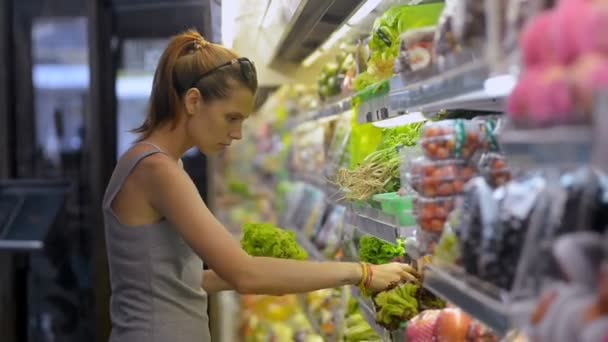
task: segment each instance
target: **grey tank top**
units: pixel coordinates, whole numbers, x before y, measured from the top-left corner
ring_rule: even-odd
[[[149,144],[152,150],[127,158],[122,158],[116,167],[106,190],[103,202],[103,210],[105,225],[105,235],[109,265],[111,288],[110,310],[112,325],[110,342],[210,342],[210,337],[207,312],[207,295],[201,287],[203,268],[203,262],[191,249],[172,226],[164,219],[160,222],[137,227],[126,226],[122,224],[112,210],[111,205],[127,177],[141,160],[151,155],[164,152],[154,145]]]

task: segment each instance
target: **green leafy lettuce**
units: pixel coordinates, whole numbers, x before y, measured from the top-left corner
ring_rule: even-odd
[[[359,246],[359,256],[362,261],[377,265],[381,264],[385,264],[396,258],[401,257],[405,254],[405,249],[402,241],[400,239],[397,246],[392,245],[372,236],[365,236],[360,239]]]
[[[402,322],[406,322],[418,314],[419,310],[417,295],[420,288],[418,285],[411,283],[406,283],[389,290],[380,293],[373,299],[377,307],[376,316],[376,321],[383,326],[391,330],[398,328]]]
[[[292,232],[284,230],[267,223],[251,223],[243,225],[243,235],[241,241],[242,248],[249,254],[253,256],[260,256],[287,259],[304,260],[308,259],[308,253],[296,242],[296,235]]]

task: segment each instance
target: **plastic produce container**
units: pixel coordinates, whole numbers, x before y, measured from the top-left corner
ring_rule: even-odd
[[[402,196],[395,192],[387,193],[374,195],[372,199],[380,204],[381,210],[385,213],[396,217],[398,221],[399,225],[406,227],[415,225],[415,219],[413,215],[413,196]]]
[[[478,124],[469,120],[456,119],[454,120],[447,120],[427,123],[422,129],[420,143],[424,153],[428,158],[433,160],[462,159],[467,160],[473,156],[481,144],[481,135]]]
[[[418,196],[413,199],[415,217],[418,224],[422,230],[429,232],[439,233],[443,231],[443,228],[451,212],[455,209],[456,197],[449,197],[431,198]]]
[[[444,196],[452,196],[462,193],[466,182],[478,174],[475,166],[463,160],[451,160],[433,161],[423,157],[415,159],[411,163],[411,170],[408,176],[408,181],[411,187],[423,196],[429,197]]]
[[[483,155],[479,163],[479,169],[481,174],[492,187],[498,187],[503,185],[508,182],[512,179],[512,171],[507,164],[504,156],[498,153],[491,152]]]

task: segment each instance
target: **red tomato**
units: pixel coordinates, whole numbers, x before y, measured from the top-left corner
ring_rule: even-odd
[[[461,178],[464,180],[468,180],[474,177],[475,173],[475,170],[471,167],[467,167],[469,166],[465,167],[461,170]]]
[[[437,193],[441,196],[446,196],[450,195],[454,193],[454,189],[453,185],[449,182],[444,182],[444,183],[440,185],[437,189]]]
[[[464,182],[459,180],[455,180],[453,183],[454,191],[456,193],[461,193],[463,190],[464,186]]]
[[[449,152],[447,148],[442,147],[437,149],[435,154],[436,158],[441,159],[447,159],[450,155],[450,150]]]
[[[428,137],[436,137],[441,135],[442,133],[441,129],[438,127],[429,126],[425,131],[425,136]]]
[[[439,219],[433,219],[431,222],[431,231],[437,232],[441,232],[443,229],[444,221]]]
[[[506,166],[504,160],[500,159],[495,159],[494,162],[493,168],[497,170],[501,170],[505,168]]]

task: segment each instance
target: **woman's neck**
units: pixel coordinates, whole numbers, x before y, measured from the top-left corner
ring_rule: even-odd
[[[142,141],[151,143],[155,145],[169,155],[175,159],[176,161],[180,159],[193,145],[186,141],[185,137],[180,139],[176,133],[176,130],[172,130],[171,127],[162,127],[149,134],[151,135]]]

